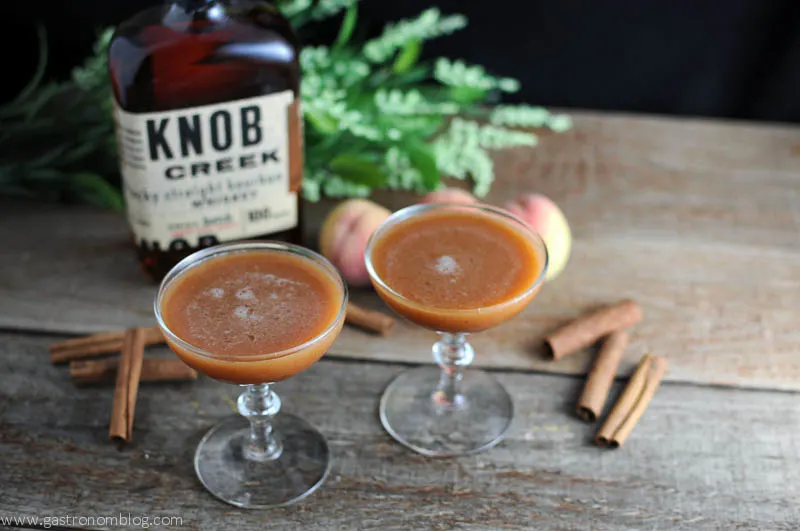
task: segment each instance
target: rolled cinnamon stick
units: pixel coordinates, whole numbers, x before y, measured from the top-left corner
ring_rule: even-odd
[[[121,331],[117,331],[100,333],[74,338],[51,344],[50,349],[51,352],[55,352],[77,348],[105,342],[116,341],[122,341],[126,332],[123,330]]]
[[[125,331],[115,331],[76,338],[52,344],[50,348],[52,364],[64,363],[69,361],[94,357],[104,354],[114,353],[122,350]],[[145,342],[147,346],[161,343],[165,341],[159,327],[144,327]]]
[[[378,311],[371,310],[361,307],[349,302],[346,313],[346,322],[372,332],[384,335],[388,335],[394,327],[395,319],[390,316]]]
[[[145,343],[145,331],[141,328],[137,328],[126,331],[116,376],[116,381],[109,432],[110,439],[122,443],[131,440],[136,401],[142,368]]]
[[[546,336],[545,343],[554,359],[560,359],[592,344],[602,337],[614,331],[626,328],[639,322],[642,318],[642,310],[635,301],[627,299],[580,317],[571,323]]]
[[[70,377],[74,384],[82,386],[107,382],[115,379],[120,361],[120,358],[107,358],[98,360],[75,360],[70,363]],[[174,381],[195,380],[198,376],[196,371],[178,359],[172,358],[148,358],[143,360],[140,380],[144,382],[163,381]]]
[[[623,329],[612,333],[605,339],[601,348],[595,357],[593,365],[589,373],[582,393],[577,405],[577,413],[579,417],[588,422],[594,422],[602,412],[605,402],[614,379],[628,341],[628,334]]]
[[[645,355],[640,361],[629,382],[596,437],[596,444],[613,448],[618,448],[623,444],[644,412],[658,387],[666,371],[667,361],[665,357],[654,355]]]

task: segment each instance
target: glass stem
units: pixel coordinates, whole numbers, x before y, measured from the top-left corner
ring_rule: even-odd
[[[433,347],[434,358],[441,369],[440,381],[433,395],[434,401],[439,405],[446,408],[461,408],[467,406],[460,389],[464,369],[471,364],[474,358],[474,351],[467,341],[467,334],[463,333],[454,334],[446,333],[441,333],[441,338]]]
[[[239,397],[237,403],[239,413],[250,421],[250,436],[243,449],[243,454],[246,459],[254,461],[267,461],[277,459],[282,453],[282,444],[273,431],[272,420],[281,408],[281,401],[277,394],[270,389],[270,383],[247,385],[245,391]]]

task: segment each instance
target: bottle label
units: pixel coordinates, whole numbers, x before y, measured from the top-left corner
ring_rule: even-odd
[[[298,146],[290,147],[289,131],[299,123],[299,110],[291,90],[280,93],[192,108],[150,113],[129,113],[116,106],[115,113],[121,172],[129,222],[139,244],[153,250],[177,250],[278,232],[296,227],[298,223],[297,198],[300,182],[294,174],[298,173]]]

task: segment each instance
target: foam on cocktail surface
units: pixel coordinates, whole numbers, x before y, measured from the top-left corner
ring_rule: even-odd
[[[214,271],[204,271],[205,265],[199,266],[197,271],[189,273],[180,283],[185,284],[187,289],[176,289],[182,302],[180,312],[177,304],[172,307],[168,317],[194,345],[214,353],[243,355],[254,354],[262,355],[291,348],[304,342],[323,331],[338,309],[334,301],[340,297],[327,272],[305,259],[297,257],[273,256],[268,260],[242,261],[241,257],[219,258],[220,266]]]
[[[440,274],[445,275],[450,275],[457,274],[461,269],[457,262],[452,256],[445,255],[438,258],[435,263],[434,267]]]
[[[285,327],[297,328],[303,326],[296,321],[307,319],[312,322],[318,317],[319,309],[311,296],[315,291],[310,283],[282,277],[269,273],[245,273],[242,277],[226,279],[224,283],[206,290],[206,296],[190,304],[188,311],[190,315],[190,330],[195,337],[200,338],[212,349],[222,343],[236,342],[238,338],[254,342],[261,340],[277,339]],[[211,320],[227,325],[215,328],[207,327]]]

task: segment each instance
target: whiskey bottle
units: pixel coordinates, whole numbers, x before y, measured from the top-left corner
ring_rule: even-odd
[[[297,242],[301,237],[299,196],[303,169],[301,112],[299,102],[299,42],[288,22],[274,7],[259,0],[175,0],[139,13],[119,26],[109,46],[109,70],[114,92],[118,150],[129,224],[135,238],[142,268],[157,281],[177,262],[195,250],[225,241],[245,239],[273,239]]]

